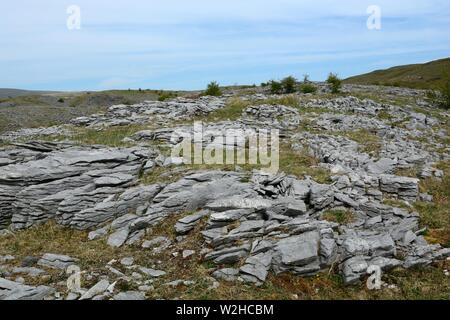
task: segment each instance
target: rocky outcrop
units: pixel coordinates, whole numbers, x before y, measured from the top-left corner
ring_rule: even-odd
[[[263,127],[268,126],[272,129],[278,129],[282,130],[287,129],[294,129],[298,127],[300,123],[300,116],[298,110],[294,108],[281,105],[272,105],[262,104],[264,105],[252,106],[245,109],[242,114],[242,122],[247,125],[255,125]]]
[[[119,246],[127,242],[132,234],[158,223],[174,212],[193,211],[204,209],[178,220],[174,227],[178,234],[184,235],[192,231],[201,219],[208,219],[201,230],[208,251],[203,258],[218,264],[242,264],[237,275],[229,276],[217,272],[219,278],[238,278],[256,284],[263,282],[271,270],[276,273],[288,272],[300,275],[312,275],[332,265],[340,265],[346,282],[352,283],[365,274],[366,268],[373,264],[380,265],[386,270],[394,266],[409,267],[425,261],[429,263],[438,257],[442,258],[450,253],[441,247],[426,245],[418,227],[418,215],[405,210],[385,205],[351,189],[338,189],[336,184],[325,185],[284,175],[272,176],[263,176],[255,172],[248,182],[242,182],[242,174],[216,171],[193,173],[166,187],[155,197],[142,217],[135,216],[109,237],[110,244],[117,246],[115,239],[120,239]],[[343,225],[321,220],[320,213],[338,207],[354,211],[355,219],[351,224]],[[260,193],[270,182],[276,191],[265,194]]]
[[[157,186],[152,188],[144,187],[129,188],[137,182],[140,171],[147,161],[157,154],[148,149],[132,148],[118,149],[68,146],[68,147],[40,153],[32,153],[26,148],[8,152],[15,154],[14,163],[0,167],[0,224],[4,227],[11,223],[14,229],[22,229],[51,219],[55,219],[62,224],[73,226],[80,229],[90,228],[123,214],[149,201],[159,190]]]
[[[147,101],[142,103],[130,105],[116,105],[109,107],[106,113],[77,118],[71,121],[72,125],[81,126],[97,127],[120,126],[135,124],[144,124],[153,121],[159,121],[162,125],[168,120],[172,121],[174,120],[189,119],[195,116],[204,116],[211,112],[224,107],[226,102],[227,97],[202,97],[198,99],[177,98],[169,101],[159,102],[161,101]]]
[[[398,267],[407,268],[427,265],[450,256],[450,249],[427,243],[419,226],[421,216],[412,209],[397,208],[382,202],[387,198],[402,200],[407,204],[418,200],[433,201],[433,196],[419,193],[419,179],[395,175],[399,169],[415,169],[424,178],[442,179],[444,172],[435,168],[435,162],[450,157],[442,150],[445,143],[430,144],[423,142],[437,136],[446,139],[446,132],[435,130],[441,119],[401,107],[350,97],[331,99],[305,99],[299,108],[261,102],[270,96],[259,93],[240,98],[249,102],[237,121],[226,120],[204,124],[203,143],[235,147],[235,141],[214,140],[214,136],[260,129],[280,129],[282,139],[295,150],[304,152],[317,159],[318,167],[329,171],[331,182],[319,183],[307,175],[301,178],[282,173],[270,174],[255,170],[251,172],[236,167],[236,171],[207,170],[187,172],[182,158],[167,158],[146,145],[150,142],[173,147],[184,136],[193,134],[192,126],[168,122],[203,116],[224,107],[229,97],[178,98],[170,101],[111,106],[106,113],[72,120],[72,126],[95,128],[153,123],[160,128],[140,131],[125,139],[133,147],[113,148],[38,141],[19,143],[26,135],[69,135],[68,126],[24,130],[4,135],[3,139],[16,142],[0,151],[0,227],[6,234],[51,220],[66,227],[89,231],[88,241],[103,239],[110,247],[133,246],[151,256],[163,255],[188,261],[206,262],[213,267],[211,288],[217,288],[217,280],[245,282],[260,286],[272,274],[289,273],[300,276],[310,276],[324,271],[337,270],[347,284],[356,283],[366,276],[369,268],[376,266],[385,271]],[[62,272],[83,261],[60,252],[30,258],[19,268],[11,256],[0,256],[0,295],[0,299],[143,299],[156,283],[165,287],[190,286],[196,282],[184,279],[165,280],[172,271],[164,269],[156,259],[147,265],[137,265],[132,257],[111,260],[101,271],[89,273],[90,287],[63,296],[48,286],[27,286],[19,275],[30,277],[46,277],[53,272]],[[142,174],[160,168],[170,171],[176,166],[176,182],[141,185]],[[346,132],[369,132],[379,141],[378,150],[364,150],[364,140],[353,141]],[[421,98],[423,92],[382,87],[383,92]],[[171,223],[174,233],[148,236],[160,222]],[[323,220],[335,212],[349,213],[351,220],[340,223]],[[133,284],[133,291],[120,291],[116,284],[122,281]],[[173,249],[195,232],[195,242]],[[345,90],[356,91],[368,89],[363,86],[347,86]],[[325,85],[318,84],[320,91],[328,90]],[[302,131],[303,126],[310,128],[311,132]]]
[[[51,296],[55,291],[52,287],[42,286],[35,287],[26,285],[12,281],[0,278],[0,300],[42,300],[46,298]]]

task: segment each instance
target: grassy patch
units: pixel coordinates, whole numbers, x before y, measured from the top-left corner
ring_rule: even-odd
[[[308,112],[320,111],[324,113],[327,112],[332,112],[325,108],[309,108],[300,108],[302,100],[299,96],[293,95],[283,95],[285,96],[276,97],[260,100],[244,100],[240,98],[235,97],[230,99],[225,107],[221,109],[215,111],[209,114],[208,116],[195,119],[196,120],[207,122],[211,122],[227,120],[236,120],[240,118],[244,109],[250,106],[267,105],[282,105],[291,107],[296,108],[301,112],[307,113]]]
[[[289,144],[281,142],[279,156],[279,171],[300,178],[307,176],[311,176],[314,180],[320,183],[331,183],[329,171],[318,166],[319,163],[317,159],[307,154],[305,150],[297,151],[293,150]],[[151,184],[159,182],[171,183],[178,180],[189,171],[211,170],[235,171],[238,169],[244,172],[250,173],[254,170],[264,169],[267,167],[258,162],[258,164],[237,164],[236,158],[237,154],[235,153],[234,164],[197,164],[185,165],[177,167],[157,167],[142,177],[141,181],[146,184]],[[248,149],[246,151],[246,159],[249,160]],[[225,149],[223,159],[226,160]]]
[[[150,90],[110,90],[108,91],[104,91],[96,93],[92,93],[89,95],[106,95],[116,99],[122,99],[124,104],[131,104],[138,103],[142,102],[146,100],[156,100],[162,94],[166,93],[170,93],[177,94],[177,92],[168,91]]]
[[[309,107],[307,108],[300,108],[300,113],[303,114],[313,113],[317,114],[334,113],[338,113],[334,110],[329,108],[323,107]]]
[[[149,185],[159,183],[172,183],[177,181],[183,177],[186,173],[187,169],[179,170],[181,167],[176,168],[170,167],[155,167],[150,171],[142,176],[140,180],[142,184]]]
[[[0,252],[13,255],[17,258],[15,264],[19,264],[20,260],[28,256],[39,257],[45,253],[65,254],[80,259],[79,265],[83,271],[95,271],[101,274],[109,274],[104,267],[112,259],[118,260],[124,257],[133,257],[136,264],[166,271],[167,275],[157,280],[154,284],[155,289],[147,293],[148,299],[218,299],[229,300],[242,299],[246,300],[289,299],[313,300],[318,299],[334,300],[347,299],[450,299],[450,279],[443,274],[443,269],[449,266],[443,263],[432,267],[410,270],[396,270],[383,274],[383,281],[396,285],[395,289],[383,289],[379,291],[368,291],[364,283],[353,286],[344,286],[339,275],[323,273],[313,277],[300,277],[289,274],[274,275],[270,274],[266,283],[258,288],[248,284],[220,282],[219,288],[210,289],[211,282],[209,278],[216,267],[201,260],[198,255],[198,249],[203,240],[199,232],[203,227],[206,220],[202,220],[187,236],[182,242],[175,242],[173,247],[166,251],[155,255],[148,249],[126,246],[118,249],[109,247],[104,240],[87,241],[87,232],[72,230],[58,226],[51,222],[19,232],[12,236],[0,238]],[[148,230],[147,239],[162,235],[174,240],[175,236],[173,226],[178,219],[190,213],[172,214],[163,222]],[[49,270],[50,278],[26,278],[27,284],[54,284],[61,281],[65,283],[67,276],[63,271]],[[165,286],[164,283],[179,279],[195,281],[194,285],[173,287]],[[180,252],[186,249],[197,250],[196,254],[186,260],[179,255],[175,257],[172,252]],[[118,288],[130,290],[136,288],[125,283],[118,283]],[[88,288],[94,284],[88,281],[83,277],[82,286]],[[62,285],[61,290],[66,289]]]
[[[14,256],[19,260],[29,256],[34,256],[39,257],[46,253],[66,254],[74,258],[80,259],[80,267],[87,268],[93,268],[104,267],[111,259],[119,257],[125,257],[129,254],[136,255],[135,249],[131,247],[126,247],[119,249],[110,247],[107,243],[105,239],[101,240],[89,241],[87,237],[88,232],[71,229],[60,226],[51,221],[16,233],[12,236],[8,236],[0,238],[0,251],[4,254],[10,254]]]
[[[199,118],[195,120],[200,120],[206,122],[210,122],[228,120],[232,120],[230,121],[236,120],[240,118],[244,109],[251,105],[251,101],[245,101],[241,99],[237,98],[230,99],[225,107],[217,110],[209,114],[205,117]]]
[[[197,282],[190,287],[182,286],[175,288],[159,287],[151,294],[153,298],[173,299],[174,298],[200,300],[220,299],[225,300],[268,300],[272,299],[281,300],[346,300],[350,299],[357,300],[409,300],[429,299],[434,300],[447,300],[450,296],[448,287],[450,281],[443,273],[442,267],[431,267],[415,270],[396,270],[382,276],[384,281],[397,287],[393,289],[384,288],[378,291],[369,291],[364,283],[354,286],[344,286],[340,276],[323,273],[313,277],[299,277],[289,274],[282,274],[277,276],[270,274],[266,282],[255,290],[254,286],[238,283],[232,283],[220,282],[220,286],[216,289],[212,290],[208,288],[209,283],[206,279],[212,270],[203,265],[194,264],[190,266],[190,275],[188,279],[192,279]],[[183,269],[181,274],[186,274],[185,268]]]
[[[0,133],[3,132],[7,131],[8,125],[8,119],[4,116],[1,114],[0,115]]]
[[[381,148],[381,141],[379,137],[375,134],[368,130],[364,129],[361,129],[353,131],[345,132],[347,131],[335,133],[336,134],[344,136],[358,143],[360,147],[360,151],[367,153],[376,157],[379,153]]]
[[[253,102],[253,105],[260,105],[264,104],[275,105],[282,105],[297,108],[300,106],[301,101],[299,97],[295,95],[285,95],[285,96],[273,98],[270,98],[262,100],[258,100]]]
[[[283,105],[298,108],[300,104],[300,100],[297,96],[293,95],[286,95],[278,98],[272,98],[261,100],[245,100],[238,98],[234,98],[230,99],[225,107],[217,110],[204,117],[196,119],[206,122],[211,122],[227,120],[233,121],[241,118],[243,110],[248,107],[253,105],[254,106],[266,104],[273,105]]]
[[[23,128],[31,128],[46,127],[68,123],[72,119],[82,116],[87,116],[96,113],[105,111],[107,104],[94,104],[86,106],[79,106],[75,108],[69,107],[67,103],[62,104],[57,102],[55,97],[48,97],[45,99],[50,99],[49,105],[26,105],[6,106],[0,108],[0,132],[16,130]]]
[[[132,125],[128,126],[115,126],[106,128],[96,129],[87,128],[77,129],[77,131],[71,139],[76,142],[81,144],[85,144],[94,145],[94,144],[103,145],[114,147],[126,146],[129,144],[124,142],[123,143],[123,139],[130,136],[139,131],[144,130],[149,128],[143,125]]]
[[[382,110],[377,113],[377,117],[382,120],[392,121],[395,118],[386,110]]]
[[[327,221],[334,222],[345,225],[350,223],[354,221],[354,215],[351,211],[345,210],[331,210],[322,214],[321,217],[322,219]]]
[[[48,104],[42,98],[42,96],[38,95],[24,95],[26,96],[21,96],[5,99],[1,99],[0,102],[6,102],[10,103],[14,105],[27,106],[47,106]]]
[[[383,202],[383,204],[388,205],[390,206],[404,209],[410,212],[411,212],[413,211],[413,207],[410,205],[401,200],[395,199],[384,199]]]
[[[176,98],[178,95],[176,93],[172,92],[163,92],[159,95],[158,100],[159,101],[167,101],[165,100]]]
[[[323,168],[318,167],[319,163],[317,159],[307,154],[305,150],[300,151],[296,151],[291,148],[288,144],[282,143],[280,146],[280,171],[297,176],[297,177],[302,178],[306,176],[310,176],[316,181],[320,183],[330,183],[330,175],[329,171]]]
[[[413,167],[411,168],[400,168],[396,170],[395,171],[395,175],[400,176],[406,177],[417,178],[419,173],[419,168],[417,167]]]
[[[427,235],[427,239],[431,242],[435,243],[439,243],[450,248],[450,161],[440,163],[437,167],[443,170],[445,175],[442,181],[434,178],[429,178],[421,181],[420,186],[420,191],[431,194],[433,197],[433,202],[418,202],[414,204],[415,209],[420,213],[421,219],[421,224],[429,228]]]
[[[369,99],[381,104],[388,104],[396,106],[404,107],[406,105],[416,106],[416,97],[405,96],[393,95],[389,95],[378,93],[371,91],[367,91],[365,92],[352,92],[351,95],[358,98],[362,100],[365,99]]]

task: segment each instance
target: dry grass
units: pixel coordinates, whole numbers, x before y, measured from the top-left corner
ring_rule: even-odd
[[[293,175],[299,178],[303,178],[306,176],[310,176],[316,181],[320,183],[326,183],[330,182],[330,175],[329,171],[323,168],[318,167],[319,161],[315,158],[306,153],[304,150],[300,151],[296,151],[291,148],[289,144],[281,143],[280,146],[280,171]]]
[[[360,130],[337,132],[333,134],[335,134],[343,136],[358,143],[360,147],[360,151],[363,152],[370,154],[368,155],[376,156],[379,154],[381,147],[381,140],[375,133],[365,129],[358,129]]]
[[[146,173],[142,176],[140,180],[142,184],[149,185],[157,183],[172,183],[177,181],[183,177],[187,170],[177,170],[180,168],[164,167],[157,167]]]
[[[430,242],[439,243],[447,247],[450,247],[450,162],[448,161],[437,165],[438,168],[444,171],[444,178],[441,180],[433,178],[429,178],[421,181],[420,186],[420,191],[431,194],[433,197],[433,202],[418,202],[414,204],[415,209],[421,214],[421,224],[429,228],[427,234],[427,238]]]
[[[253,105],[260,105],[264,104],[275,105],[282,105],[297,108],[300,106],[301,100],[299,96],[295,95],[283,95],[285,96],[274,98],[272,98],[254,101]]]
[[[294,151],[289,144],[284,142],[280,143],[279,160],[279,172],[283,172],[287,174],[302,178],[306,176],[310,176],[316,181],[320,183],[330,183],[330,175],[329,171],[318,166],[319,163],[317,159],[309,155],[304,151]],[[159,182],[170,183],[178,180],[189,171],[210,170],[237,171],[238,170],[249,174],[254,170],[260,170],[268,167],[263,165],[259,162],[256,164],[236,164],[236,152],[234,164],[215,164],[211,165],[205,164],[199,164],[185,165],[177,167],[158,167],[143,176],[141,181],[146,184],[151,184]],[[248,149],[246,151],[246,159],[249,160]],[[223,159],[226,159],[225,150]]]
[[[245,101],[239,98],[231,98],[227,103],[225,107],[217,110],[209,114],[205,117],[201,117],[194,120],[198,120],[206,122],[211,122],[227,120],[231,121],[236,120],[240,118],[243,110],[247,107],[251,105],[251,101]]]
[[[322,214],[321,217],[322,219],[327,221],[339,223],[339,224],[344,225],[351,223],[355,220],[354,214],[350,211],[342,210],[331,210]]]
[[[98,129],[84,128],[80,128],[76,130],[76,131],[71,139],[76,142],[81,144],[96,145],[104,145],[114,147],[128,146],[130,144],[123,141],[124,138],[132,136],[135,133],[139,131],[148,129],[150,127],[143,125],[131,125],[127,126],[116,126],[105,128]]]
[[[52,253],[65,254],[80,259],[81,266],[86,267],[99,267],[103,266],[112,259],[118,257],[124,257],[133,252],[132,248],[118,249],[113,248],[107,245],[105,240],[88,241],[87,236],[88,232],[74,230],[62,227],[53,222],[48,223],[30,228],[16,233],[14,236],[9,236],[0,238],[0,246],[2,253],[10,254],[19,259],[29,256],[40,256],[45,253]]]
[[[377,113],[377,117],[382,120],[392,121],[394,117],[387,111],[386,110],[382,110]]]
[[[395,175],[400,176],[406,177],[417,178],[419,173],[419,168],[415,167],[411,168],[408,168],[398,169],[395,171]]]
[[[383,280],[390,284],[396,284],[397,289],[383,289],[379,291],[368,291],[364,284],[353,286],[344,286],[340,276],[322,273],[314,277],[299,277],[289,274],[276,275],[271,274],[265,284],[258,288],[238,282],[234,283],[221,282],[217,289],[210,289],[211,281],[209,277],[215,268],[212,264],[203,262],[197,254],[203,240],[199,232],[204,226],[204,219],[182,242],[174,242],[174,246],[165,252],[153,255],[150,250],[137,247],[124,247],[117,249],[109,247],[104,240],[87,241],[87,233],[68,229],[49,223],[19,232],[13,237],[0,238],[0,249],[2,253],[16,256],[19,260],[27,256],[39,256],[48,252],[64,254],[80,259],[80,266],[84,271],[95,270],[100,274],[109,274],[103,267],[112,259],[120,259],[124,257],[134,257],[136,264],[155,268],[166,271],[167,275],[155,281],[153,290],[147,293],[148,299],[218,299],[229,300],[242,299],[246,300],[279,299],[331,299],[450,299],[449,285],[450,279],[443,274],[443,269],[449,265],[440,264],[433,267],[407,271],[399,270],[383,275]],[[147,235],[147,239],[162,235],[174,240],[175,236],[173,226],[178,219],[190,213],[174,214],[150,230]],[[50,276],[40,280],[25,278],[28,284],[54,284],[61,281],[65,282],[67,278],[63,271],[50,271]],[[165,283],[179,279],[195,281],[194,285],[173,287],[165,286]],[[181,258],[181,254],[175,257],[172,252],[181,252],[186,249],[197,250],[196,254],[186,259]],[[120,282],[117,287],[123,290],[133,290],[136,286]],[[89,287],[95,283],[83,280],[82,286]]]
[[[257,289],[250,285],[221,282],[219,288],[212,290],[208,288],[209,283],[202,278],[209,274],[208,269],[202,268],[193,269],[194,274],[199,276],[198,282],[194,286],[165,289],[161,296],[167,299],[175,297],[183,299],[192,299],[252,300],[266,300],[270,299],[285,300],[362,300],[371,300],[376,299],[387,300],[392,299],[399,300],[410,299],[414,300],[421,299],[447,300],[450,296],[448,288],[449,281],[440,268],[429,267],[421,270],[397,271],[384,275],[383,280],[395,285],[399,288],[393,289],[383,289],[379,291],[369,291],[364,284],[350,287],[344,286],[340,277],[335,275],[320,274],[314,277],[297,277],[289,274],[269,275],[267,282]],[[160,295],[154,294],[155,299]]]
[[[414,211],[413,210],[413,206],[409,205],[404,201],[396,199],[384,199],[383,202],[383,204],[388,205],[390,206],[404,209],[410,212]]]
[[[240,118],[244,109],[250,106],[254,106],[266,104],[273,105],[282,105],[289,106],[297,108],[300,104],[300,100],[298,96],[292,95],[287,95],[282,97],[276,98],[272,98],[261,100],[244,100],[236,97],[229,100],[224,108],[216,110],[205,117],[200,117],[194,120],[200,120],[206,122],[211,122],[228,120],[232,121]]]

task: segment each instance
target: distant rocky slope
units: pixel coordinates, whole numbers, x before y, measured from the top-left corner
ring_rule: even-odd
[[[66,228],[87,231],[85,242],[101,242],[126,256],[109,256],[110,262],[89,267],[81,256],[74,256],[69,252],[36,252],[34,258],[9,251],[0,256],[0,299],[144,299],[162,288],[197,285],[198,280],[177,273],[173,266],[190,259],[199,266],[207,262],[209,268],[208,290],[217,290],[225,282],[261,286],[273,275],[286,274],[303,277],[334,271],[341,276],[345,284],[359,283],[367,274],[368,266],[379,266],[384,272],[397,268],[423,267],[450,257],[450,250],[445,243],[429,243],[415,203],[433,203],[433,196],[420,186],[423,181],[443,181],[447,173],[439,167],[450,160],[448,133],[449,114],[429,108],[422,91],[394,88],[346,86],[347,96],[330,97],[325,86],[318,96],[305,95],[271,96],[265,93],[227,95],[222,97],[178,98],[167,101],[112,106],[104,113],[77,118],[65,125],[8,132],[0,137],[6,144],[0,151],[0,241],[6,248],[14,238],[50,221]],[[165,151],[176,143],[170,139],[173,132],[190,132],[193,119],[203,119],[209,132],[223,132],[228,129],[278,128],[282,137],[281,171],[272,175],[248,166],[221,167],[191,166],[169,156]],[[86,267],[91,287],[76,290],[65,287],[65,282],[48,282],[54,272],[63,273],[71,265]],[[124,133],[123,128],[129,131],[111,146],[86,143],[80,136]],[[355,97],[362,92],[396,98],[395,104]],[[306,164],[306,174],[295,174],[306,157],[315,161],[316,165]],[[25,285],[28,277],[48,280]],[[325,172],[325,178],[314,173]]]

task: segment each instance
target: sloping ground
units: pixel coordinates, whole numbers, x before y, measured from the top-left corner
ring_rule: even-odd
[[[36,91],[16,89],[4,88],[0,88],[0,99],[13,98],[21,96],[33,95],[48,94],[53,94],[57,92],[47,91]]]
[[[108,106],[119,104],[133,104],[145,101],[152,101],[168,95],[167,92],[148,90],[115,90],[98,92],[62,93],[53,93],[39,94],[37,91],[32,93],[27,91],[18,90],[19,94],[0,98],[0,133],[25,128],[33,128],[50,126],[66,123],[75,118],[82,116],[86,116],[105,111]],[[5,90],[6,94],[17,91],[15,90]],[[171,94],[176,96],[176,92]]]
[[[369,73],[348,78],[344,80],[345,83],[379,85],[405,87],[420,89],[432,89],[438,87],[442,82],[444,73],[450,71],[450,58],[448,58],[421,64],[417,64],[398,66],[384,70],[378,70]]]

